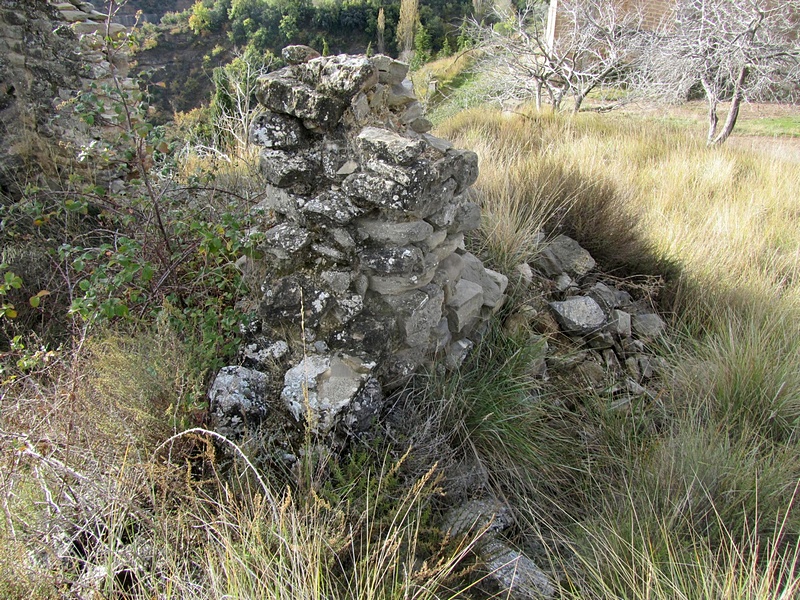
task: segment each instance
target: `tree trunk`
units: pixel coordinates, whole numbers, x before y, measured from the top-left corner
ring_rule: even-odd
[[[732,132],[737,121],[742,100],[743,100],[743,87],[749,73],[748,66],[743,66],[740,72],[736,82],[729,112],[722,130],[718,136],[710,142],[710,145],[720,145],[726,141]]]
[[[586,94],[583,92],[579,92],[574,95],[573,113],[576,114],[579,112],[583,101],[584,101]]]
[[[718,96],[713,86],[704,79],[701,82],[705,91],[708,104],[708,123],[707,144],[711,145],[716,135],[719,120],[717,112],[718,100]]]
[[[535,86],[535,100],[536,108],[537,112],[541,112],[542,104],[542,94],[544,82],[540,79],[536,79]]]

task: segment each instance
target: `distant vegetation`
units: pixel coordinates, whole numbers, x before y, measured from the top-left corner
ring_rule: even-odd
[[[251,46],[257,50],[277,52],[287,44],[307,44],[322,52],[325,47],[331,52],[365,52],[369,46],[372,52],[381,51],[396,55],[396,28],[400,13],[400,2],[383,3],[376,0],[330,0],[313,3],[307,0],[198,0],[192,7],[187,23],[196,35],[223,30],[227,31],[231,43],[240,47]],[[415,31],[425,39],[424,46],[434,54],[447,45],[455,47],[460,22],[473,10],[471,2],[464,0],[430,0],[420,3]],[[385,28],[383,35],[378,37],[380,9],[385,13]],[[384,47],[379,49],[381,37]]]

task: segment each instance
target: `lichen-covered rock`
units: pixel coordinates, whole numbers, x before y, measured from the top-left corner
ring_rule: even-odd
[[[394,247],[390,246],[373,249],[365,249],[359,253],[362,268],[372,273],[387,275],[410,274],[421,272],[424,262],[424,257],[421,250],[413,246]]]
[[[307,191],[313,188],[314,182],[320,173],[320,163],[319,158],[316,154],[300,153],[283,150],[266,148],[260,152],[260,165],[261,171],[269,182],[275,186],[282,188],[293,188],[299,191]]]
[[[386,129],[374,127],[365,127],[356,138],[357,147],[365,157],[376,157],[400,165],[409,165],[419,158],[426,146],[422,140],[405,137]]]
[[[310,60],[321,56],[319,52],[309,46],[301,45],[292,45],[282,48],[281,55],[288,65],[296,65],[304,63]]]
[[[377,82],[377,71],[367,57],[338,56],[318,57],[301,64],[297,64],[264,76],[259,80],[259,89],[256,94],[260,103],[272,111],[293,116],[307,121],[323,129],[332,129],[339,121],[350,100],[364,87]]]
[[[222,367],[216,377],[208,393],[214,429],[221,434],[239,439],[248,429],[254,430],[268,414],[266,395],[268,379],[264,373],[238,366]]]
[[[558,235],[548,246],[544,248],[535,262],[537,267],[547,276],[556,276],[565,273],[572,277],[579,279],[588,273],[595,266],[595,262],[591,255],[574,240],[564,235]]]
[[[308,356],[297,365],[286,372],[281,399],[297,421],[304,420],[314,433],[325,434],[332,431],[336,426],[341,415],[358,397],[359,393],[370,378],[375,363],[366,362],[356,357],[338,353],[331,356]],[[360,407],[354,410],[356,415],[363,410],[364,398]]]
[[[349,197],[342,193],[337,191],[326,191],[303,205],[302,212],[311,220],[326,220],[332,224],[341,226],[349,223],[356,217],[363,213],[365,210],[357,206],[351,201]]]
[[[267,148],[286,150],[295,150],[308,146],[310,134],[300,121],[287,115],[279,114],[266,110],[254,119],[250,131],[250,139],[253,144]]]
[[[598,330],[605,323],[605,315],[599,305],[593,299],[586,296],[575,296],[559,302],[551,302],[550,306],[559,324],[566,333],[576,335],[586,335]]]

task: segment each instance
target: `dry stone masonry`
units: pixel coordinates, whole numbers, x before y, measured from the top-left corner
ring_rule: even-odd
[[[245,351],[245,367],[223,369],[210,394],[218,429],[227,431],[264,420],[263,404],[242,393],[243,380],[251,394],[269,393],[271,419],[281,414],[323,436],[363,430],[380,410],[384,389],[400,386],[423,364],[437,356],[450,367],[460,366],[491,314],[503,305],[508,278],[487,268],[464,248],[464,233],[480,226],[480,208],[471,200],[470,187],[478,176],[477,156],[428,134],[430,127],[406,77],[407,66],[388,57],[340,56],[321,57],[307,47],[289,47],[282,53],[289,66],[262,78],[257,96],[262,108],[252,129],[252,142],[260,147],[261,170],[268,182],[263,201],[252,211],[261,224],[250,233],[260,244],[260,266],[267,270],[255,338]],[[261,384],[265,375],[271,379],[266,387]]]
[[[0,0],[0,135],[5,143],[0,150],[0,199],[19,196],[18,182],[38,163],[54,161],[57,165],[75,167],[75,157],[81,148],[87,146],[104,132],[98,126],[92,130],[69,112],[68,107],[79,91],[110,84],[115,76],[125,90],[138,90],[137,84],[127,76],[129,68],[127,55],[117,50],[112,57],[106,50],[105,35],[118,36],[126,30],[122,25],[107,22],[107,16],[96,10],[91,3],[78,0]],[[37,137],[48,141],[48,150],[44,153],[37,145]],[[109,106],[105,118],[113,121],[119,117]]]

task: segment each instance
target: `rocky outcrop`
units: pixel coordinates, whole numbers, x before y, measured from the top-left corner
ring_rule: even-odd
[[[261,261],[270,273],[264,283],[256,339],[249,351],[251,356],[280,342],[292,349],[276,363],[247,363],[283,383],[280,398],[270,398],[296,421],[323,435],[366,427],[380,406],[381,390],[402,385],[420,366],[436,356],[453,369],[463,361],[491,314],[503,305],[508,278],[485,268],[479,259],[464,249],[464,234],[480,225],[480,208],[471,200],[470,187],[478,176],[477,156],[426,133],[430,128],[405,78],[408,66],[387,57],[341,56],[317,57],[310,49],[290,48],[283,53],[290,66],[262,78],[257,96],[263,108],[252,130],[252,142],[261,147],[261,170],[268,182],[262,202],[252,211],[261,224],[250,233],[260,243]]]

